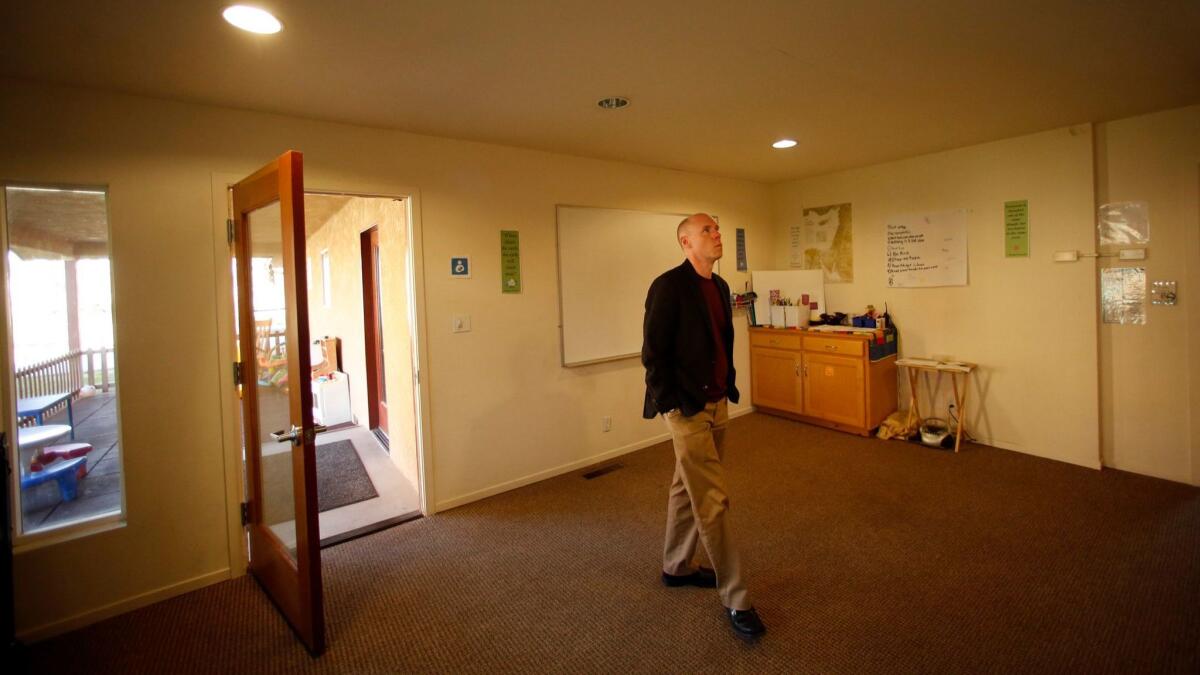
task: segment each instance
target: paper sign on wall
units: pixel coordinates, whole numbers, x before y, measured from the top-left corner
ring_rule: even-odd
[[[745,228],[736,228],[736,262],[738,271],[745,271],[748,269],[746,251]]]
[[[1018,201],[1009,201],[1004,203],[1005,247],[1005,257],[1029,257],[1029,234],[1028,203],[1027,199]]]
[[[966,211],[961,210],[894,217],[888,220],[886,246],[887,283],[889,287],[926,287],[967,285]]]
[[[789,266],[796,268],[803,268],[804,264],[803,239],[803,233],[801,224],[794,224],[789,226]]]
[[[1117,324],[1146,324],[1145,310],[1146,282],[1145,268],[1137,267],[1121,267],[1101,269],[1101,298],[1103,322]]]
[[[521,293],[521,285],[519,231],[500,231],[501,239],[501,259],[502,293]]]

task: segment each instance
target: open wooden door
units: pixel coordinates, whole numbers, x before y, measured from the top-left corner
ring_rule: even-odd
[[[323,598],[320,558],[315,450],[308,332],[302,154],[291,150],[232,187],[236,297],[242,393],[244,454],[248,501],[246,519],[249,537],[249,569],[313,655],[320,655],[325,649]]]

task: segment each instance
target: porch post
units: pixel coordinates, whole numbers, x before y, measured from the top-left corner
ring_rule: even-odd
[[[64,261],[66,306],[68,341],[68,354],[77,354],[69,360],[68,381],[67,388],[76,391],[82,384],[81,378],[82,374],[78,353],[81,345],[79,325],[80,323],[78,301],[78,286],[76,264],[76,259],[68,259]]]

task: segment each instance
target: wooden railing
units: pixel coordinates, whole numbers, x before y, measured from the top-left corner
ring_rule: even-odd
[[[63,355],[22,368],[15,373],[16,391],[18,399],[65,392],[71,393],[73,398],[77,398],[80,390],[85,385],[90,385],[101,391],[106,392],[115,387],[115,352],[113,348],[76,350]],[[65,407],[65,402],[45,413],[51,414]]]

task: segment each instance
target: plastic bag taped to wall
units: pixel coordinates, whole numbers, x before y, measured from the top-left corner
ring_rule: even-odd
[[[1101,298],[1103,322],[1113,324],[1145,324],[1146,279],[1145,268],[1137,267],[1119,267],[1101,269]]]
[[[1100,245],[1144,245],[1150,243],[1148,203],[1139,201],[1106,203],[1098,208],[1097,219]]]

